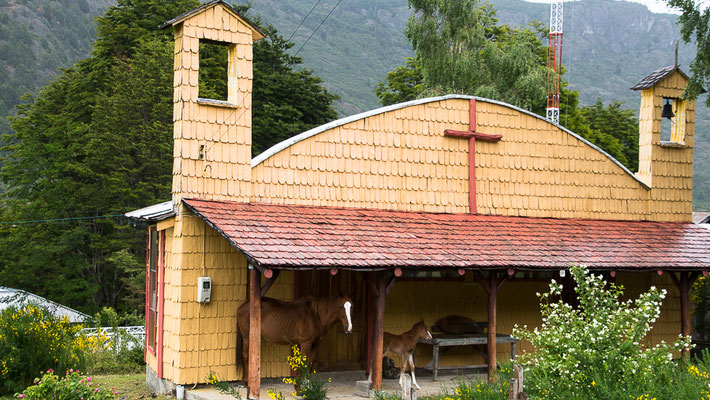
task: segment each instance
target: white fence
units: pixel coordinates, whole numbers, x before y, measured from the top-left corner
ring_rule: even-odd
[[[113,327],[89,328],[85,328],[81,330],[81,333],[89,336],[98,336],[102,334],[109,338],[111,342],[115,342],[116,347],[120,348],[124,345],[121,341],[128,336],[136,340],[127,340],[125,343],[126,348],[130,349],[137,345],[143,346],[145,342],[145,326],[129,326],[127,327],[118,327],[114,329]],[[123,335],[118,333],[124,333]]]

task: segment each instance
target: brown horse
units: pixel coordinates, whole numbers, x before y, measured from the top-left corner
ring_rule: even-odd
[[[297,344],[309,362],[312,362],[314,352],[320,340],[326,333],[331,326],[340,320],[345,333],[352,333],[352,321],[351,317],[352,303],[349,297],[329,298],[322,298],[304,297],[291,302],[265,297],[261,299],[261,332],[264,339],[276,344]],[[237,353],[237,364],[239,364],[240,352],[242,356],[243,365],[248,366],[248,341],[244,341],[242,337],[249,337],[249,302],[248,300],[238,308],[237,315],[238,322]]]
[[[420,388],[416,381],[415,374],[415,368],[413,360],[413,355],[417,342],[421,339],[431,339],[432,337],[424,322],[422,321],[417,323],[408,331],[399,335],[395,335],[384,331],[383,342],[383,355],[389,350],[390,352],[401,355],[401,369],[399,383],[402,384],[402,376],[405,372],[407,366],[409,366],[414,386],[419,390]],[[372,382],[372,373],[376,361],[381,363],[381,360],[376,360],[373,355],[368,382]]]

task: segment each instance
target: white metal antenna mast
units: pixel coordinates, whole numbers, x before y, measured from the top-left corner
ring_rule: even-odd
[[[560,91],[561,57],[563,30],[563,0],[551,0],[550,25],[548,55],[548,66],[547,97],[546,118],[550,121],[557,124],[559,123],[560,105]]]

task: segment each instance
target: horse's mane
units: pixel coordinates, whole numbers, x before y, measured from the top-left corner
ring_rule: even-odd
[[[312,308],[320,320],[324,325],[326,329],[328,324],[336,320],[332,317],[337,316],[338,310],[340,306],[340,298],[310,298]]]

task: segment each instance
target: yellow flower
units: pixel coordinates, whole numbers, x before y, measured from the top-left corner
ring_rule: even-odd
[[[593,385],[591,386],[596,386],[596,382],[593,380],[591,384]]]

